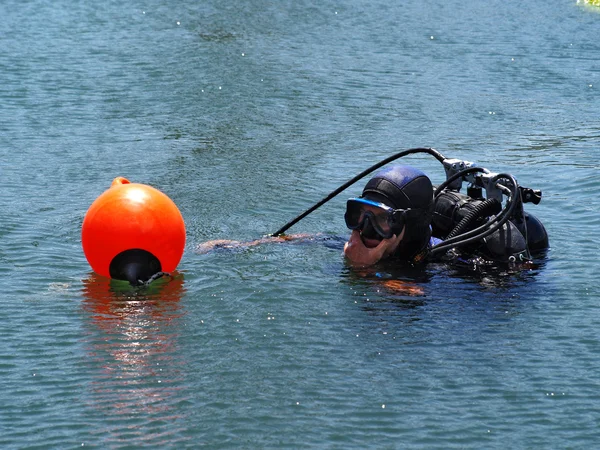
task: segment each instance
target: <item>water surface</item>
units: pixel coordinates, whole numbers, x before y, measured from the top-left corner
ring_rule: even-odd
[[[0,329],[0,443],[3,448],[165,448],[592,448],[598,440],[599,403],[597,258],[600,79],[599,15],[593,7],[568,0],[541,2],[404,2],[214,1],[87,2],[34,0],[25,2],[5,1],[0,6],[0,185],[4,198],[0,220],[0,274],[4,277]],[[350,271],[340,255],[344,236],[343,210],[346,198],[361,192],[357,184],[295,226],[290,232],[321,233],[321,238],[296,244],[270,244],[237,251],[194,252],[197,245],[211,239],[251,240],[274,231],[360,171],[399,150],[432,145],[447,156],[475,161],[494,171],[510,172],[524,185],[544,191],[543,203],[527,208],[546,223],[552,248],[537,269],[519,274],[474,274],[435,264],[417,273],[386,269],[386,276],[410,283],[416,290],[388,290],[376,277]],[[93,275],[81,249],[80,228],[87,208],[117,175],[156,186],[179,205],[187,225],[186,250],[174,280],[161,279],[145,291]],[[404,161],[424,169],[437,184],[443,180],[443,168],[430,156],[410,156]]]

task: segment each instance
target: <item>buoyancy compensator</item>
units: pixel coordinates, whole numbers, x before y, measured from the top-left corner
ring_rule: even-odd
[[[534,216],[524,211],[523,206],[524,202],[540,203],[542,192],[519,186],[513,176],[506,174],[492,174],[486,169],[478,167],[469,162],[448,159],[443,162],[447,176],[446,182],[436,188],[432,226],[433,236],[441,239],[445,242],[435,247],[446,249],[459,247],[466,252],[480,254],[493,260],[508,261],[527,260],[531,259],[531,254],[548,248],[548,235],[542,223]],[[463,181],[469,182],[466,194],[459,193]],[[504,194],[508,197],[504,209],[502,203]]]

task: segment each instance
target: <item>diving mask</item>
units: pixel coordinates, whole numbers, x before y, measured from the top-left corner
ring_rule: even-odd
[[[352,198],[347,201],[347,209],[344,217],[347,227],[352,230],[366,231],[370,232],[371,228],[383,239],[388,239],[395,235],[399,235],[403,230],[408,213],[412,210],[408,209],[394,209],[384,204],[363,198]]]

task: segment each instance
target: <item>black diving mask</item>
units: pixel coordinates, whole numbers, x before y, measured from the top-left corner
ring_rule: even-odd
[[[344,216],[347,227],[352,230],[357,230],[365,232],[371,235],[373,230],[383,239],[388,239],[395,235],[399,235],[403,229],[410,209],[394,209],[382,203],[377,202],[362,198],[352,198],[347,201],[347,208]]]

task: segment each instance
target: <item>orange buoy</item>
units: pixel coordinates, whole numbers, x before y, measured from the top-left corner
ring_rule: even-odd
[[[85,256],[93,270],[100,275],[122,280],[126,280],[135,285],[147,281],[159,272],[170,272],[175,270],[183,255],[186,234],[183,218],[175,203],[164,193],[148,185],[133,183],[122,177],[116,177],[108,189],[95,200],[87,211],[82,227],[82,244]]]

